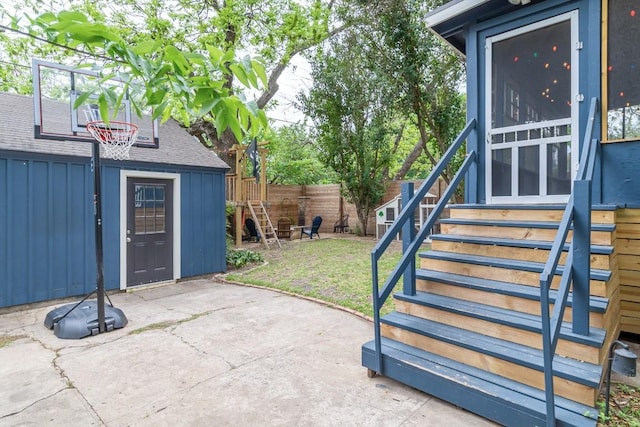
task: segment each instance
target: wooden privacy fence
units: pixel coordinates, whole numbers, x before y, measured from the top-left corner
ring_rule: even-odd
[[[309,225],[314,217],[318,215],[324,219],[320,229],[321,234],[333,232],[335,223],[340,219],[341,202],[343,215],[349,215],[349,225],[351,230],[355,230],[358,223],[358,218],[355,205],[346,201],[341,195],[341,189],[339,184],[316,185],[269,185],[267,187],[267,196],[266,205],[269,216],[275,225],[280,217],[288,217],[294,225]],[[386,192],[382,199],[377,205],[381,205],[392,199],[400,193],[401,184],[407,181],[393,181],[388,184]],[[227,177],[227,201],[233,200],[238,189],[234,186],[236,181],[231,177]],[[368,222],[367,235],[375,235],[375,210],[373,210]],[[444,186],[439,179],[429,191],[439,199]],[[258,198],[259,190],[255,183],[247,179],[247,186],[253,185]],[[247,187],[244,194],[252,195],[251,188]],[[415,179],[414,184],[418,187],[423,181]]]

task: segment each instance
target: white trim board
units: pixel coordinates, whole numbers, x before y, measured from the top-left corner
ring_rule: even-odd
[[[125,170],[120,170],[120,280],[120,290],[127,290],[127,237],[126,233],[127,215],[127,178],[145,178],[171,180],[173,181],[173,280],[178,280],[181,276],[181,230],[180,226],[181,222],[181,188],[180,183],[181,175],[177,173],[155,172],[147,171]]]

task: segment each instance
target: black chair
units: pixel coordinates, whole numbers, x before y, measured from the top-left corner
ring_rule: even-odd
[[[318,231],[322,222],[322,217],[318,216],[317,216],[313,218],[312,223],[312,227],[308,228],[303,227],[301,230],[301,234],[300,239],[302,239],[303,235],[307,235],[312,239],[314,234],[315,234],[319,237],[320,237]]]
[[[245,221],[245,225],[249,233],[248,239],[246,240],[252,241],[256,241],[256,242],[260,240],[260,236],[258,234],[255,223],[251,218],[247,218]]]

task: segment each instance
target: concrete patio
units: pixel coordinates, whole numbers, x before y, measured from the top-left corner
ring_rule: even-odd
[[[130,323],[124,328],[79,340],[61,340],[42,324],[46,314],[61,303],[0,314],[0,426],[36,425],[177,426],[214,425],[249,426],[489,426],[494,424],[423,393],[383,377],[369,378],[360,363],[360,345],[373,337],[373,324],[359,316],[315,302],[268,290],[222,283],[216,280],[198,279],[160,287],[110,295],[114,305],[124,311]]]

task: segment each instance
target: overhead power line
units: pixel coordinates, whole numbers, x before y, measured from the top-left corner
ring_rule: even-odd
[[[114,59],[105,56],[75,48],[71,47],[49,40],[43,38],[26,32],[2,25],[0,25],[0,30],[8,31],[13,32],[19,34],[23,36],[29,37],[41,42],[45,43],[64,49],[78,53],[84,55],[104,60],[111,61]]]

